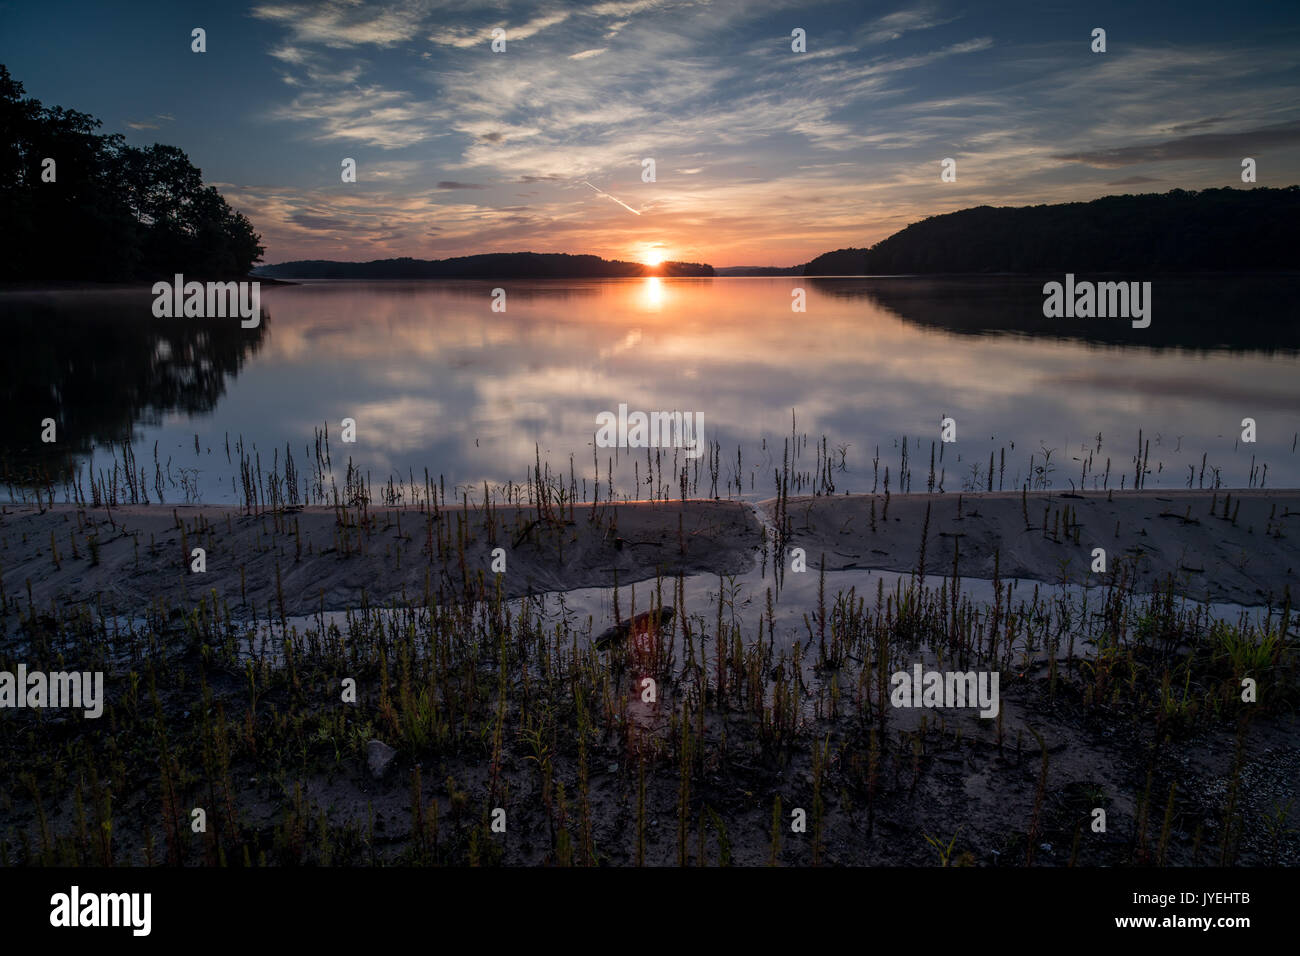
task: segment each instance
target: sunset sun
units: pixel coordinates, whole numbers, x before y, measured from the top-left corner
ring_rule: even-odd
[[[670,254],[671,250],[667,249],[662,240],[642,240],[631,244],[628,257],[648,267],[655,268],[671,258]]]

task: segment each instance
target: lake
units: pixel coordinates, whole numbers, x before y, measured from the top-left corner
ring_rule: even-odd
[[[283,470],[286,448],[304,473],[315,454],[316,431],[328,425],[332,472],[340,488],[349,457],[377,489],[392,476],[443,479],[449,493],[528,482],[535,464],[582,499],[592,495],[596,473],[607,498],[611,466],[616,497],[678,496],[683,465],[692,495],[771,497],[788,448],[797,480],[789,491],[869,492],[883,487],[886,467],[895,492],[906,453],[905,486],[926,491],[933,447],[935,486],[950,492],[988,487],[991,455],[994,487],[1132,487],[1143,455],[1147,488],[1228,487],[1300,485],[1300,331],[1292,276],[1216,277],[1154,277],[1151,327],[1138,330],[1124,319],[1051,319],[1042,317],[1042,279],[756,278],[505,281],[319,281],[262,287],[262,326],[244,330],[237,319],[155,319],[148,289],[0,293],[0,315],[12,343],[0,359],[7,412],[0,427],[0,459],[13,495],[33,474],[56,489],[89,462],[107,474],[131,444],[135,472],[168,502],[239,503],[239,447],[266,470]],[[710,453],[691,461],[683,449],[595,448],[598,415],[634,411],[682,411],[699,415]],[[41,443],[42,419],[57,422],[57,443]],[[341,442],[344,418],[356,421],[356,443]],[[494,287],[506,289],[506,312],[492,311]],[[1244,418],[1255,421],[1257,442],[1241,442]],[[952,418],[956,442],[939,441],[944,417]],[[795,288],[805,289],[806,312],[791,311]]]

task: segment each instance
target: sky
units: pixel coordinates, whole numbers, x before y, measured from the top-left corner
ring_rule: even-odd
[[[1300,184],[1300,3],[1209,3],[784,3],[759,0],[607,0],[591,3],[324,0],[210,4],[66,2],[0,2],[0,61],[40,101],[89,112],[136,145],[178,145],[262,235],[268,264],[298,259],[434,258],[504,251],[570,252],[649,262],[662,258],[730,265],[795,265],[832,249],[867,246],[922,218],[971,206],[1083,201],[1104,195],[1242,185],[1241,159],[1256,159],[1258,186]],[[206,30],[206,53],[190,50],[195,27]],[[1106,53],[1092,52],[1094,28],[1106,30]],[[356,160],[356,183],[341,181],[345,158]],[[956,182],[940,179],[945,158],[955,159]],[[505,51],[492,52],[492,30],[505,29]],[[793,51],[795,29],[804,30],[806,50]],[[654,159],[654,182],[642,179],[645,159]]]

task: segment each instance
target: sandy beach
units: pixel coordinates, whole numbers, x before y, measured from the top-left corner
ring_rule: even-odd
[[[89,508],[6,505],[0,512],[0,580],[8,599],[30,599],[40,607],[104,600],[105,608],[140,610],[162,596],[172,607],[216,594],[233,609],[252,605],[292,615],[396,601],[423,602],[427,594],[474,591],[479,573],[489,591],[494,585],[494,550],[501,547],[505,568],[499,579],[505,596],[640,581],[662,573],[740,573],[754,566],[763,545],[755,510],[740,501],[696,501],[577,506],[556,520],[540,519],[535,508],[445,509],[430,515],[418,509],[382,508],[363,512],[316,506],[254,516],[225,506]],[[1138,590],[1154,590],[1172,579],[1177,592],[1191,598],[1254,605],[1283,601],[1286,586],[1300,578],[1300,491],[1249,490],[1228,492],[1002,493],[789,498],[786,506],[791,548],[804,548],[809,568],[848,569],[916,570],[925,530],[925,571],[952,574],[975,578],[1014,577],[1051,582],[1100,583],[1117,573],[1137,574]],[[1095,547],[1106,550],[1106,572],[1093,573]],[[203,573],[192,571],[194,548],[205,548]],[[778,506],[774,499],[758,506],[771,520]]]
[[[937,574],[952,573],[956,553],[956,572],[963,577],[993,578],[996,558],[998,575],[1054,582],[1101,583],[1105,576],[1091,572],[1094,548],[1105,549],[1107,575],[1124,566],[1138,575],[1138,591],[1152,590],[1172,578],[1177,592],[1190,598],[1253,605],[1282,601],[1286,585],[1300,583],[1300,490],[1222,490],[1212,491],[1089,492],[1078,494],[1054,492],[921,495],[884,495],[790,498],[786,508],[792,536],[788,546],[805,548],[810,569],[824,558],[827,569],[870,568],[910,572],[919,566],[922,531],[926,526],[925,572]],[[768,514],[775,514],[775,499],[761,505]]]
[[[489,593],[494,586],[494,549],[504,549],[505,569],[499,578],[505,596],[635,581],[663,573],[735,573],[749,569],[760,546],[760,529],[752,509],[740,502],[690,501],[577,506],[552,520],[540,519],[536,508],[442,509],[434,515],[414,508],[346,509],[311,507],[252,516],[233,506],[143,506],[104,508],[5,506],[0,511],[0,581],[7,599],[31,600],[41,609],[103,599],[104,608],[135,614],[162,598],[172,607],[195,603],[213,592],[235,612],[255,601],[260,615],[268,605],[289,615],[399,601],[422,603],[427,593],[463,594],[481,573]],[[205,572],[192,572],[193,548],[205,548]]]

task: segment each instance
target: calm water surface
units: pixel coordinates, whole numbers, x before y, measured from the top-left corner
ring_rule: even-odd
[[[1110,458],[1109,485],[1132,487],[1139,434],[1148,445],[1146,486],[1173,488],[1214,482],[1239,488],[1261,480],[1269,487],[1300,486],[1295,436],[1300,427],[1300,324],[1294,303],[1295,278],[1172,278],[1154,280],[1152,326],[1142,331],[1119,319],[1052,320],[1041,317],[1042,279],[660,279],[506,282],[318,282],[262,287],[263,325],[248,331],[233,320],[153,319],[148,290],[0,294],[0,312],[11,346],[0,361],[6,405],[0,449],[9,478],[38,471],[59,480],[88,465],[109,470],[128,440],[153,492],[155,442],[166,501],[239,502],[237,441],[259,454],[264,472],[291,450],[303,472],[313,454],[315,430],[329,424],[333,469],[340,487],[349,455],[378,488],[392,473],[444,475],[448,489],[526,481],[538,453],[543,463],[591,490],[596,415],[619,408],[701,412],[706,442],[721,444],[717,493],[770,497],[788,438],[799,435],[799,470],[819,472],[815,449],[825,437],[835,493],[871,491],[889,466],[894,491],[907,438],[912,491],[924,490],[941,417],[955,418],[958,442],[936,446],[936,477],[949,492],[986,484],[990,451],[995,455],[994,485],[1014,489],[1036,476],[1058,487],[1101,485]],[[633,498],[680,491],[670,450],[647,479],[646,451],[623,452],[614,468],[615,492]],[[708,456],[690,465],[696,494],[712,492]],[[41,419],[58,422],[58,444],[40,444]],[[343,418],[357,420],[356,444],[338,441]],[[492,287],[506,288],[508,312],[491,312]],[[1239,441],[1244,417],[1257,421],[1258,443]],[[599,450],[603,497],[613,449]],[[807,311],[790,310],[795,287],[806,289]]]

